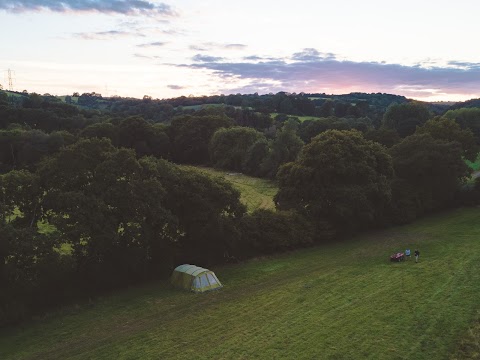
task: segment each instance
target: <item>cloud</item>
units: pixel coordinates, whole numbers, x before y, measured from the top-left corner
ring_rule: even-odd
[[[454,67],[465,70],[469,70],[480,69],[480,63],[465,62],[459,61],[449,61],[447,64],[452,67]]]
[[[159,56],[154,56],[146,55],[138,53],[134,53],[133,56],[137,58],[146,59],[161,59],[161,57]]]
[[[167,4],[154,2],[143,0],[64,0],[60,1],[50,0],[0,0],[0,9],[8,12],[15,13],[33,12],[48,11],[61,13],[76,12],[93,12],[109,14],[119,14],[133,16],[150,16],[154,17],[161,16],[175,16],[178,14]]]
[[[278,58],[273,57],[269,57],[254,55],[249,55],[251,56],[247,56],[243,57],[243,60],[252,61],[274,61],[283,60]]]
[[[203,46],[195,45],[190,45],[189,48],[190,50],[199,51],[207,51],[211,49],[208,48]]]
[[[189,46],[190,50],[199,51],[210,51],[218,49],[227,50],[241,50],[247,48],[247,45],[243,44],[235,43],[220,43],[209,42],[205,43],[195,44]]]
[[[227,49],[237,49],[239,50],[244,49],[248,46],[247,45],[241,44],[224,44],[219,46],[224,48]]]
[[[168,88],[174,90],[181,90],[186,88],[183,86],[177,85],[171,84],[173,85],[167,85]]]
[[[145,37],[145,34],[137,32],[124,31],[118,30],[111,30],[109,31],[92,32],[84,33],[74,33],[73,36],[79,38],[86,40],[111,40],[116,38],[133,37]]]
[[[167,42],[153,42],[149,43],[139,44],[136,46],[142,48],[155,47],[161,47],[167,44]]]
[[[247,57],[249,62],[230,62],[223,59],[222,63],[214,58],[209,61],[208,57],[193,57],[194,63],[177,66],[195,69],[209,70],[214,74],[224,79],[232,78],[245,85],[231,91],[237,91],[259,85],[292,92],[351,92],[355,91],[401,93],[407,96],[420,96],[424,97],[442,94],[480,94],[480,64],[453,61],[444,66],[429,64],[427,68],[420,65],[412,66],[397,64],[389,64],[382,62],[365,62],[343,61],[336,59],[334,54],[321,53],[313,49],[306,49],[283,59],[275,59],[267,60],[254,56]]]
[[[133,54],[134,57],[147,59],[151,59],[151,57],[149,56],[137,53]]]
[[[196,62],[209,63],[215,63],[222,60],[224,59],[221,57],[210,56],[206,55],[198,54],[191,59]]]
[[[322,60],[328,59],[331,60],[336,58],[335,54],[329,53],[322,53],[312,48],[307,48],[302,51],[297,53],[294,53],[291,58],[294,60],[299,61],[304,61],[306,62]]]

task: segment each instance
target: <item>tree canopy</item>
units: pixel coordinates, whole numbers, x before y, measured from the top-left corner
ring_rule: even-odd
[[[303,148],[297,160],[281,167],[277,177],[279,184],[279,191],[275,198],[278,209],[296,209],[312,218],[316,221],[325,220],[332,225],[339,231],[344,231],[350,229],[361,228],[374,222],[382,216],[383,209],[388,205],[391,196],[390,181],[393,175],[392,161],[385,148],[379,144],[364,139],[358,131],[345,131],[329,130],[319,135]]]
[[[387,108],[383,118],[383,122],[386,127],[389,128],[395,129],[402,138],[412,134],[415,132],[417,126],[423,125],[430,117],[430,114],[427,108],[421,104],[417,103],[405,103],[401,104],[393,104]]]

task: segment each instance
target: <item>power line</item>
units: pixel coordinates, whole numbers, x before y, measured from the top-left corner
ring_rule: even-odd
[[[9,69],[7,70],[3,70],[4,74],[4,76],[5,84],[8,84],[8,86],[6,85],[5,86],[7,91],[13,91],[14,88],[15,72],[14,70]]]
[[[13,73],[15,72],[10,69],[6,70],[8,71],[8,87],[9,91],[13,91],[13,80],[12,73],[15,74]]]

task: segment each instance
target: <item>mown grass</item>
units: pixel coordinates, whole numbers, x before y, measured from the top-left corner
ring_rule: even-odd
[[[455,353],[451,358],[451,360],[476,360],[480,359],[480,309],[477,313],[475,321],[472,324],[465,332],[458,345]]]
[[[238,173],[231,172],[205,167],[181,166],[185,168],[193,168],[211,176],[224,178],[231,183],[237,189],[241,192],[240,201],[247,206],[248,213],[258,209],[275,209],[273,198],[278,191],[277,185],[272,181],[260,178],[253,177]]]
[[[221,291],[197,295],[170,288],[168,282],[153,283],[101,299],[88,306],[67,309],[24,326],[3,331],[0,335],[0,359],[11,359],[296,359],[448,359],[458,355],[469,329],[478,317],[480,290],[480,209],[462,209],[428,218],[411,225],[360,236],[351,240],[213,269],[225,286]],[[387,260],[390,253],[408,248],[421,250],[420,262],[391,263]]]

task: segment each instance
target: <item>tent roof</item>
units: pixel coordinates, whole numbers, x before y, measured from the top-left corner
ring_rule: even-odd
[[[205,272],[210,272],[210,270],[193,265],[187,264],[183,264],[174,269],[174,271],[182,272],[193,276],[196,276]]]

